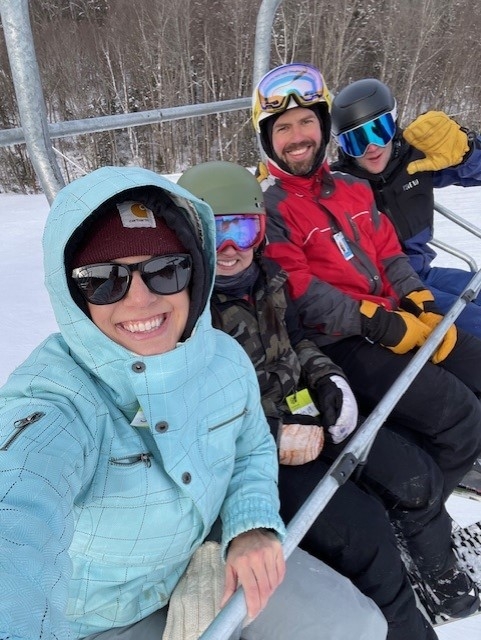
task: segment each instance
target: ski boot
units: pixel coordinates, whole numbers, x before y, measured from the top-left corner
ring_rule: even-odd
[[[432,591],[438,608],[438,612],[453,618],[462,618],[470,616],[480,608],[479,589],[477,585],[473,582],[469,575],[456,566],[451,568],[433,580],[429,580],[429,585]]]

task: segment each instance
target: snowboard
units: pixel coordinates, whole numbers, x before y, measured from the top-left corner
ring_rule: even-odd
[[[462,528],[454,522],[452,537],[454,550],[459,564],[471,577],[481,590],[481,521]],[[436,611],[436,601],[430,588],[423,580],[415,564],[407,552],[401,540],[399,540],[402,556],[405,563],[417,602],[420,609],[433,626],[437,626],[456,622],[460,618],[452,618]],[[472,614],[477,615],[481,612],[481,608]]]

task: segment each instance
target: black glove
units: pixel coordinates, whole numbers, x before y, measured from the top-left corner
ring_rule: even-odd
[[[371,301],[361,301],[360,307],[361,319],[361,334],[371,341],[386,347],[398,354],[404,354],[416,347],[422,346],[433,329],[423,322],[411,313],[399,310],[390,311]]]
[[[334,424],[337,420],[341,411],[343,402],[343,393],[341,388],[333,381],[331,376],[324,376],[317,385],[313,399],[317,409],[320,413],[320,421],[323,426],[328,427]]]
[[[338,375],[325,376],[316,386],[315,403],[321,414],[320,419],[321,424],[326,427],[333,443],[338,444],[354,431],[358,422],[358,409],[356,400],[352,391],[347,381],[342,377]]]

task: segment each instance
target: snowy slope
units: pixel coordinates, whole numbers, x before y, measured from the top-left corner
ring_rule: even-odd
[[[4,383],[11,370],[23,360],[38,343],[57,327],[43,284],[43,270],[41,248],[41,236],[49,205],[44,196],[0,195],[0,218],[1,238],[0,265],[0,298],[2,302],[3,329],[0,339],[0,385]],[[481,226],[481,187],[467,189],[449,187],[436,192],[437,201],[461,215],[474,224]],[[481,268],[481,241],[437,214],[435,225],[435,234],[438,239],[443,240],[472,255]],[[452,623],[437,628],[440,640],[481,640],[481,615]],[[448,507],[454,519],[462,525],[481,520],[481,503],[453,496],[448,502]],[[453,257],[440,252],[434,264],[467,268],[466,264]]]

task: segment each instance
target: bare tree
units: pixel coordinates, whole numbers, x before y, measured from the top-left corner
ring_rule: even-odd
[[[30,3],[32,25],[50,122],[163,108],[249,96],[251,92],[256,18],[262,0],[99,0],[35,0]],[[271,33],[271,65],[297,60],[311,62],[320,67],[331,91],[335,93],[347,83],[363,77],[377,77],[389,84],[397,98],[402,123],[428,108],[445,109],[462,123],[479,129],[481,46],[478,35],[481,29],[481,5],[472,0],[340,0],[282,0]],[[199,161],[223,158],[248,165],[256,163],[258,152],[248,110],[62,139],[54,142],[67,180],[102,164],[141,164],[158,172],[173,173]],[[0,179],[4,190],[38,190],[38,185],[23,145],[1,149]],[[0,35],[0,87],[2,91],[0,125],[5,128],[19,126],[18,114],[5,47]]]

